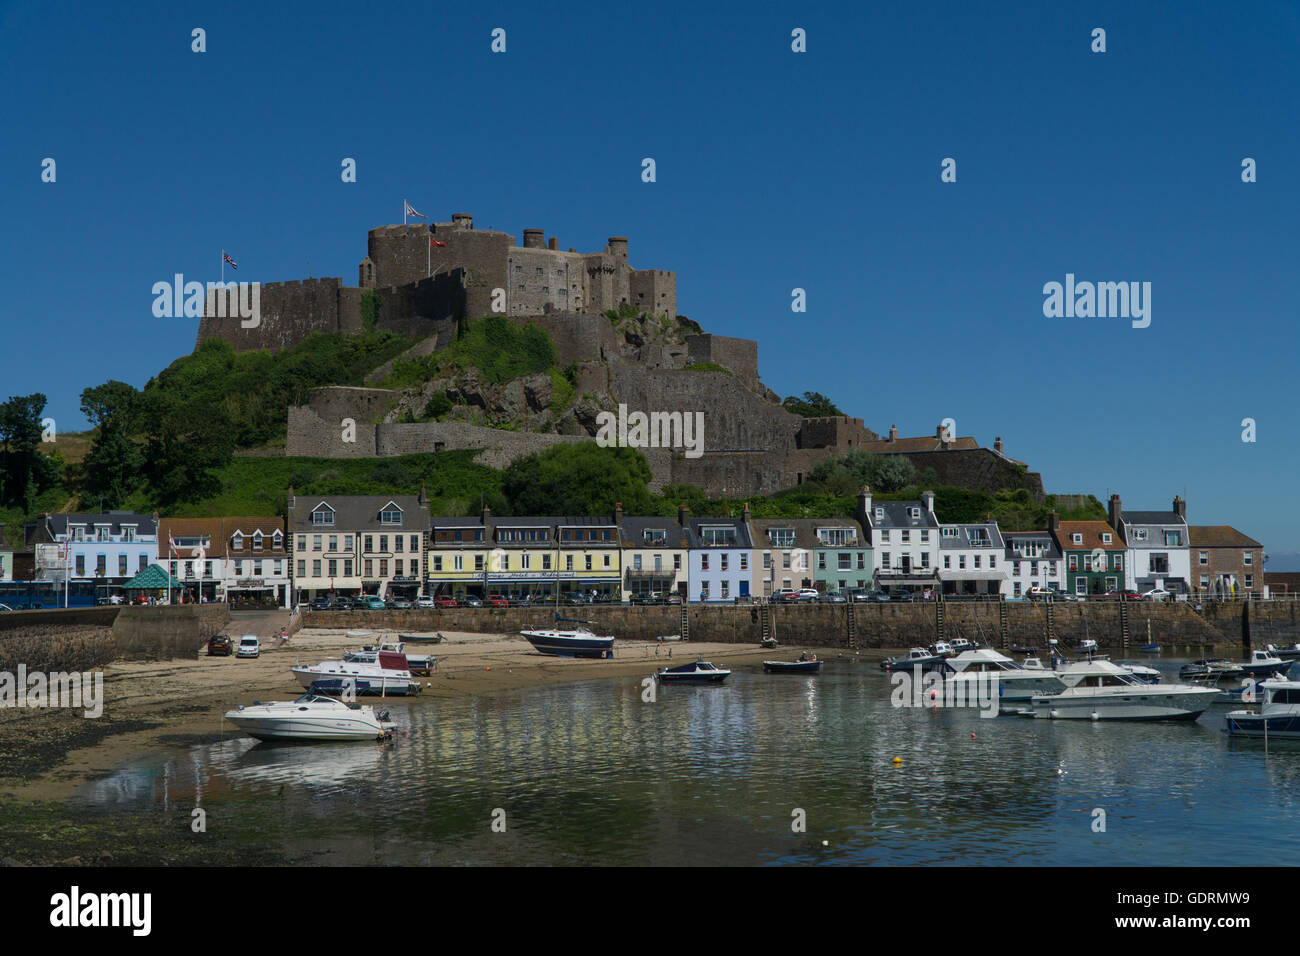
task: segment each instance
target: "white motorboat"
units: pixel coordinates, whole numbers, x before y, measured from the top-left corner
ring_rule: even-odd
[[[1058,719],[1110,720],[1195,720],[1219,695],[1218,689],[1184,684],[1146,684],[1122,667],[1106,659],[1070,663],[1054,672],[1067,686],[1060,694],[1035,696],[1031,700],[1035,717]]]
[[[1004,701],[1030,700],[1035,695],[1057,694],[1067,686],[1054,672],[1039,667],[1031,668],[1021,664],[993,649],[983,648],[976,650],[967,650],[943,662],[939,669],[943,671],[945,684],[965,685],[966,699],[973,699],[979,684],[996,682],[998,697]]]
[[[401,652],[379,650],[373,652],[373,660],[369,651],[351,652],[342,660],[326,661],[313,665],[292,667],[292,673],[302,686],[309,689],[326,690],[332,693],[354,693],[358,695],[399,696],[418,692],[420,686],[413,681],[406,656]]]
[[[1145,683],[1152,684],[1156,684],[1160,682],[1161,678],[1160,672],[1156,669],[1139,663],[1134,661],[1118,661],[1117,665],[1130,672],[1137,678]]]
[[[925,670],[929,670],[938,666],[946,657],[935,654],[929,649],[914,647],[909,650],[907,654],[883,660],[880,665],[882,670],[909,670],[918,666]]]
[[[1293,662],[1284,660],[1267,650],[1253,650],[1249,661],[1242,664],[1241,668],[1244,673],[1251,676],[1269,676],[1275,674],[1285,674]]]
[[[731,674],[730,670],[718,668],[713,664],[702,659],[672,667],[661,668],[655,675],[656,680],[665,683],[711,683],[721,684]]]
[[[373,707],[363,706],[308,693],[293,701],[258,703],[226,713],[225,718],[251,736],[261,740],[374,740],[389,736],[393,726],[386,712],[376,713]]]
[[[1286,660],[1295,660],[1300,659],[1300,644],[1296,644],[1289,647],[1281,647],[1271,644],[1266,644],[1265,649],[1274,656]]]
[[[1243,710],[1230,711],[1225,716],[1225,730],[1230,736],[1288,739],[1300,739],[1300,682],[1284,680],[1266,680],[1257,685],[1257,690],[1263,695],[1259,711]]]

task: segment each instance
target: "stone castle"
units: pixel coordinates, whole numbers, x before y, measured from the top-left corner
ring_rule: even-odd
[[[819,461],[855,450],[908,456],[920,470],[933,469],[939,482],[990,491],[1025,487],[1042,500],[1041,478],[1002,453],[1000,440],[989,450],[967,437],[945,442],[941,429],[931,438],[880,437],[856,417],[805,418],[789,413],[759,379],[756,341],[709,334],[677,313],[675,271],[631,269],[626,237],[612,237],[601,253],[564,252],[539,229],[526,229],[521,247],[509,233],[474,229],[471,215],[457,212],[448,223],[385,226],[371,230],[355,288],[333,278],[262,284],[260,326],[245,330],[233,309],[217,310],[210,298],[196,341],[218,336],[239,350],[289,348],[312,332],[361,332],[362,296],[370,289],[380,294],[377,326],[417,340],[397,361],[437,353],[451,342],[459,322],[498,312],[545,329],[555,343],[559,367],[573,366],[578,400],[558,418],[552,408],[553,381],[541,373],[494,385],[482,385],[471,375],[428,382],[422,389],[328,387],[310,390],[307,405],[289,408],[286,454],[319,457],[375,457],[458,449],[480,449],[476,460],[496,468],[557,443],[594,440],[597,415],[623,404],[630,410],[705,412],[704,455],[692,459],[673,448],[644,448],[656,491],[670,484],[695,485],[713,497],[768,494],[799,485]],[[413,421],[436,393],[453,397],[453,413],[438,421]],[[368,375],[367,382],[382,383],[392,362]],[[511,429],[487,427],[505,421]]]

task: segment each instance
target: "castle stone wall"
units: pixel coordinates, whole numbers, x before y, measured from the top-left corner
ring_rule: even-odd
[[[545,450],[556,445],[591,440],[586,436],[570,436],[555,434],[512,432],[460,423],[394,423],[378,425],[375,429],[377,455],[390,456],[467,449],[483,449],[475,458],[476,462],[494,468],[504,468],[517,459]]]
[[[340,299],[341,279],[334,277],[276,283],[262,283],[260,287],[260,324],[252,328],[242,328],[240,317],[230,301],[231,295],[214,289],[207,297],[204,316],[200,321],[196,338],[196,345],[214,336],[229,342],[238,352],[261,349],[276,350],[291,347],[314,331],[331,332],[348,331],[340,325]],[[226,300],[224,310],[218,305],[217,296],[224,296]],[[226,317],[218,317],[218,311],[224,311]]]
[[[758,371],[757,342],[753,340],[734,338],[704,333],[687,337],[687,353],[688,363],[715,363],[732,371],[749,388],[757,390],[760,386]]]

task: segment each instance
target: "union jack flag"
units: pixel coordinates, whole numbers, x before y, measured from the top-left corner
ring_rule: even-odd
[[[233,269],[237,269],[237,263],[227,254],[223,252],[223,260],[227,263],[231,265]]]

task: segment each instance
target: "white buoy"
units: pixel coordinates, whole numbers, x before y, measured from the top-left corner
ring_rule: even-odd
[[[1099,714],[1094,710],[1090,716],[1092,721],[1097,721],[1099,718]]]

